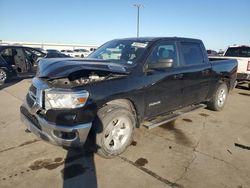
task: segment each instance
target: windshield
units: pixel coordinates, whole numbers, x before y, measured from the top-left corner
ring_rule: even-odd
[[[138,41],[138,42],[134,40],[114,40],[106,43],[91,54],[87,58],[92,58],[104,60],[109,60],[113,63],[122,64],[120,65],[129,66],[133,66],[137,64],[137,62],[140,58],[144,52],[149,42],[145,41]]]

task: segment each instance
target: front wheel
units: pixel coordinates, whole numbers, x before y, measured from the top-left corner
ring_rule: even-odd
[[[224,107],[227,99],[228,93],[228,89],[226,84],[224,83],[223,83],[219,85],[212,98],[208,103],[208,108],[215,111],[221,111]]]
[[[115,105],[107,105],[98,111],[99,125],[97,126],[101,126],[102,131],[100,133],[96,133],[96,143],[98,148],[97,153],[103,157],[108,158],[110,158],[118,155],[124,152],[129,145],[131,144],[133,137],[134,130],[135,124],[136,122],[135,117],[132,112],[127,109],[126,108]]]
[[[3,84],[7,81],[8,77],[7,72],[5,70],[1,69],[0,70],[0,84]]]

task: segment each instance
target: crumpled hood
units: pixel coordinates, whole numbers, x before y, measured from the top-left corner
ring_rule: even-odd
[[[97,70],[106,71],[112,73],[116,73],[127,74],[129,73],[127,69],[123,66],[113,63],[109,61],[96,59],[66,58],[58,58],[54,59],[43,59],[39,61],[38,69],[37,72],[36,76],[40,78],[54,79],[67,77],[72,73],[76,71],[85,70]]]

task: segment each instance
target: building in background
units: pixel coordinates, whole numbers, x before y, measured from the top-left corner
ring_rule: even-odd
[[[60,51],[63,50],[67,50],[82,49],[86,49],[92,51],[92,49],[96,49],[99,45],[95,45],[79,44],[74,44],[56,43],[50,43],[32,42],[28,42],[12,41],[0,40],[0,46],[1,44],[10,45],[19,45],[31,47],[36,48],[40,48],[44,50],[51,49],[55,49]]]

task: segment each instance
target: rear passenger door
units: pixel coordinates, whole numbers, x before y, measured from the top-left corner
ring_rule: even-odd
[[[201,43],[197,41],[198,42],[179,42],[178,44],[180,55],[180,59],[181,65],[183,68],[183,79],[184,83],[183,94],[183,106],[185,106],[205,101],[208,93],[210,81],[211,79],[212,70],[211,65],[208,60],[206,56],[204,56],[205,52],[205,48],[204,47]]]

